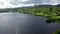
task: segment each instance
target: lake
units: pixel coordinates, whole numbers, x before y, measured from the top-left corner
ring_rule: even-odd
[[[0,13],[0,34],[51,34],[55,31],[60,29],[60,24],[50,23],[46,23],[46,20],[47,18],[40,16],[35,16],[27,14],[14,13],[10,12],[8,13]]]

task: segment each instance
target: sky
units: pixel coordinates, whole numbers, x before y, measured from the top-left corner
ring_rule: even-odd
[[[60,3],[60,0],[0,0],[0,8],[10,8],[21,7],[28,6],[41,5],[47,4],[52,5],[56,5]]]

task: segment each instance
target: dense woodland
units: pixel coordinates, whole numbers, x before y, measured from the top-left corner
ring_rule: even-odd
[[[43,7],[41,8],[33,7],[31,8],[23,8],[18,10],[18,12],[28,14],[36,15],[40,15],[44,16],[42,15],[47,16],[58,15],[60,14],[60,9],[57,7],[50,7],[52,8],[48,7]]]
[[[30,8],[27,7],[25,8],[14,8],[4,9],[0,9],[0,12],[11,12],[9,11],[13,12],[17,12],[25,14],[29,14],[39,16],[60,16],[60,7],[28,7]]]

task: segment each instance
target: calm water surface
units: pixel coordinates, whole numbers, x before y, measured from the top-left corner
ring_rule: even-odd
[[[44,21],[46,21],[46,18],[41,16],[33,16],[28,14],[24,14],[14,13],[0,13],[0,34],[51,34],[55,31],[60,29],[60,24],[56,24],[50,23],[48,24]]]

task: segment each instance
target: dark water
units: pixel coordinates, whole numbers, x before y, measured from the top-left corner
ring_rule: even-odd
[[[44,21],[46,21],[46,18],[44,17],[38,16],[34,16],[26,14],[13,13],[0,13],[0,34],[51,34],[55,31],[60,29],[60,24],[56,24],[50,23],[48,24]]]

